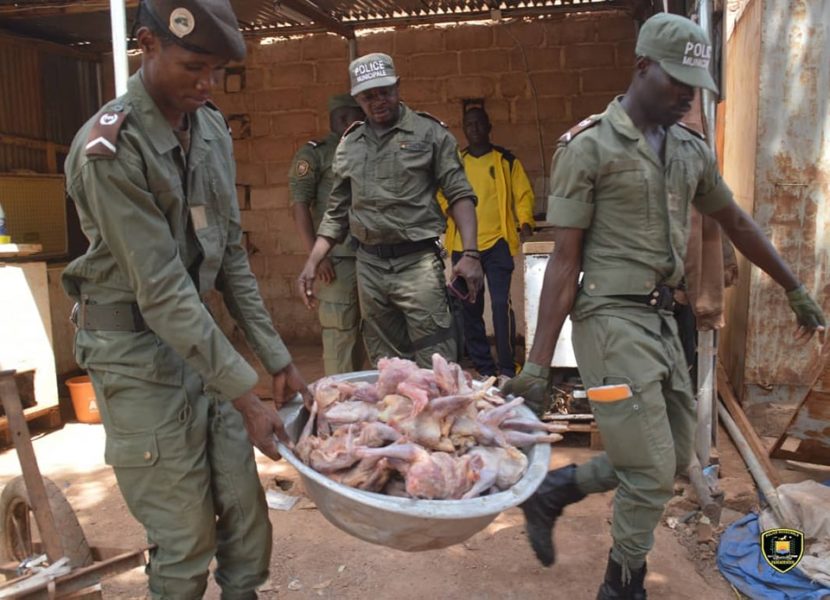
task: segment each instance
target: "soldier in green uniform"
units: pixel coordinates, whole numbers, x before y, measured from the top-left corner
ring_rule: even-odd
[[[544,278],[536,337],[524,371],[505,385],[503,392],[522,396],[539,410],[547,400],[549,367],[559,332],[568,312],[573,320],[573,344],[581,375],[606,451],[588,462],[551,471],[536,492],[523,506],[530,543],[544,566],[555,562],[551,531],[563,508],[588,494],[616,489],[612,530],[613,544],[598,598],[645,599],[646,556],[653,544],[653,532],[672,493],[674,476],[685,471],[691,454],[696,407],[672,310],[673,289],[681,285],[691,206],[717,220],[736,247],[784,288],[798,322],[798,336],[810,336],[817,331],[823,343],[825,320],[821,310],[749,216],[737,206],[717,170],[715,158],[699,135],[677,123],[690,108],[696,86],[717,90],[708,70],[712,47],[701,27],[680,16],[661,13],[644,22],[637,41],[635,71],[626,95],[612,101],[603,114],[587,119],[562,137],[553,160],[548,220],[558,227],[554,249]]]
[[[277,412],[251,392],[259,378],[217,326],[202,298],[216,287],[258,357],[273,377],[274,395],[279,404],[290,392],[307,390],[262,301],[242,243],[231,136],[220,112],[208,100],[227,60],[242,60],[246,50],[229,0],[144,0],[139,7],[135,36],[142,51],[142,68],[129,79],[127,93],[105,105],[76,135],[66,162],[67,191],[76,205],[90,248],[63,271],[63,287],[77,302],[73,318],[76,324],[75,353],[78,364],[87,369],[94,385],[106,434],[105,461],[112,466],[129,509],[145,528],[150,544],[149,591],[152,598],[199,598],[205,591],[210,562],[216,558],[215,578],[225,598],[256,598],[255,589],[267,579],[272,541],[267,506],[257,473],[251,442],[272,459],[280,458],[273,437],[287,438]]]
[[[344,243],[336,245],[318,267],[318,277],[322,285],[318,287],[317,295],[320,301],[318,312],[322,333],[324,369],[327,375],[356,371],[363,368],[365,353],[360,330],[360,313],[357,293],[354,240],[349,236]],[[363,112],[350,94],[331,96],[328,103],[330,134],[324,140],[307,142],[295,155],[289,174],[289,181],[295,222],[300,236],[309,253],[315,241],[315,232],[326,209],[333,182],[332,162],[339,139],[350,124],[364,118]]]
[[[418,113],[401,103],[393,61],[388,55],[377,53],[361,57],[350,63],[351,92],[367,116],[366,122],[357,123],[347,130],[336,151],[333,164],[334,178],[329,207],[317,232],[317,238],[299,280],[301,294],[308,307],[314,304],[313,284],[319,265],[335,244],[342,242],[350,231],[359,244],[356,264],[360,305],[366,345],[373,365],[382,357],[395,355],[413,358],[422,366],[430,366],[433,352],[455,358],[457,349],[445,285],[443,260],[438,251],[438,239],[447,224],[435,194],[442,189],[463,241],[462,257],[452,270],[455,277],[464,282],[473,301],[483,281],[476,237],[475,198],[459,158],[457,142],[444,124],[425,113]]]

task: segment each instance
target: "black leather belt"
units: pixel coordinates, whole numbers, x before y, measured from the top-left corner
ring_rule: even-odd
[[[366,252],[375,256],[386,259],[402,257],[413,253],[430,249],[437,250],[436,242],[438,238],[429,238],[429,239],[410,242],[405,242],[394,244],[383,244],[373,245],[360,243],[360,247]]]
[[[660,285],[647,295],[621,295],[619,297],[639,303],[655,309],[666,310],[673,310],[675,305],[674,296],[675,288],[663,285]]]
[[[140,332],[148,329],[136,303],[123,303],[93,304],[83,301],[74,305],[70,318],[73,324],[80,329],[107,331],[119,331]]]

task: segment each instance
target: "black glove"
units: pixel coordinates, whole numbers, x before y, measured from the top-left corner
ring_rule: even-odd
[[[809,294],[804,286],[802,284],[797,288],[786,293],[788,299],[789,305],[796,315],[799,326],[803,327],[809,331],[813,331],[821,327],[826,327],[825,317],[820,307],[816,302]]]
[[[550,368],[541,366],[531,362],[526,362],[520,374],[505,383],[500,390],[505,395],[522,396],[526,404],[539,418],[551,407],[551,388],[549,380]]]

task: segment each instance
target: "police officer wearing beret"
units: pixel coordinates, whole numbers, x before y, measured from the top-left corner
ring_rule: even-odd
[[[545,274],[535,339],[524,371],[505,385],[502,391],[523,396],[540,411],[549,398],[549,366],[561,326],[568,312],[573,322],[573,344],[579,368],[606,451],[583,465],[571,465],[550,472],[534,495],[522,505],[529,539],[538,559],[546,566],[554,563],[552,529],[563,508],[588,494],[616,489],[612,529],[613,544],[598,599],[645,599],[646,557],[654,542],[653,532],[672,493],[675,474],[685,472],[691,455],[695,421],[695,402],[672,310],[673,289],[681,284],[692,206],[717,220],[736,248],[783,287],[798,322],[797,336],[811,337],[816,331],[824,342],[825,320],[822,311],[750,217],[735,202],[704,139],[678,122],[691,106],[696,87],[717,91],[708,69],[712,48],[702,28],[685,18],[661,12],[644,23],[638,36],[634,76],[625,95],[612,101],[605,112],[584,121],[561,138],[553,160],[548,218],[557,228],[555,248]]]
[[[356,280],[354,239],[348,236],[345,242],[334,247],[329,256],[321,262],[317,272],[321,283],[316,294],[320,301],[318,312],[322,333],[324,369],[327,375],[357,371],[363,368],[365,353],[360,327],[360,313]],[[289,183],[294,219],[302,242],[310,253],[315,240],[315,233],[326,209],[333,182],[332,161],[340,138],[349,125],[364,118],[362,110],[350,94],[333,95],[328,102],[330,133],[325,139],[304,144],[295,155],[289,174]]]
[[[317,239],[299,279],[301,295],[308,306],[314,304],[313,283],[322,259],[350,232],[359,243],[356,268],[365,342],[373,365],[383,356],[403,355],[415,359],[420,366],[431,366],[432,353],[455,358],[457,350],[445,284],[443,259],[437,251],[439,238],[447,223],[435,195],[442,189],[463,241],[462,257],[453,267],[453,276],[466,283],[470,299],[475,300],[483,278],[477,246],[475,198],[460,162],[456,140],[443,123],[425,113],[417,113],[399,101],[399,83],[391,56],[374,52],[350,63],[351,92],[367,116],[367,120],[349,128],[337,148],[333,164],[334,178],[329,207],[317,231]]]
[[[267,579],[272,539],[266,503],[258,476],[251,442],[272,459],[279,459],[273,436],[287,439],[277,411],[252,393],[258,375],[225,337],[203,302],[204,295],[215,287],[265,368],[272,374],[276,403],[298,390],[309,394],[262,301],[242,243],[231,139],[225,121],[208,99],[227,61],[243,59],[246,49],[228,0],[143,0],[139,9],[135,34],[142,53],[142,68],[129,79],[127,93],[104,106],[76,135],[66,162],[66,185],[91,245],[63,274],[63,287],[77,301],[75,351],[78,364],[87,369],[94,385],[106,434],[105,460],[112,466],[129,509],[145,528],[150,543],[149,590],[152,598],[198,598],[204,593],[210,561],[216,559],[215,577],[224,598],[255,598],[255,589]]]

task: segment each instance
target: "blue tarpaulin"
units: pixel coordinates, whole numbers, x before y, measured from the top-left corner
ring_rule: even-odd
[[[830,599],[830,588],[811,581],[796,568],[783,574],[771,568],[763,557],[760,545],[760,530],[757,514],[750,513],[728,527],[721,536],[717,556],[718,567],[726,579],[743,594],[754,600],[821,600]]]

